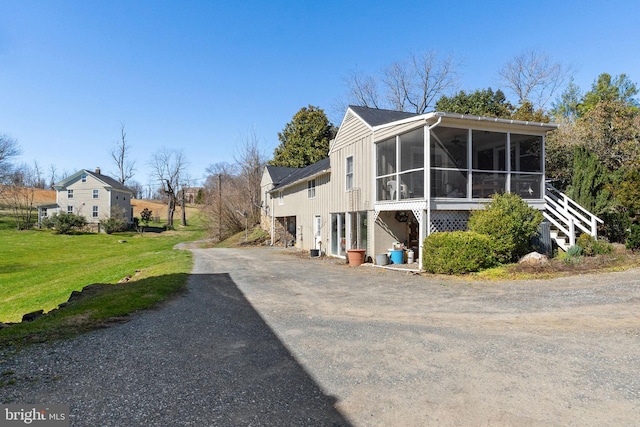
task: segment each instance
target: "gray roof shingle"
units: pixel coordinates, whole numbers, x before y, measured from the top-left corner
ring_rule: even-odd
[[[348,107],[370,126],[377,126],[412,117],[418,116],[418,114],[399,111],[379,109],[357,106],[350,106]]]
[[[118,190],[129,192],[133,193],[133,191],[114,178],[99,173],[84,169],[86,173],[105,183],[111,187]]]
[[[321,172],[330,168],[330,158],[325,158],[313,164],[303,168],[289,168],[294,170],[283,178],[275,185],[274,189],[286,186],[295,182],[300,181],[317,174]]]

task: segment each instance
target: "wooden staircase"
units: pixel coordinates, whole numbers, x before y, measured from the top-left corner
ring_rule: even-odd
[[[544,218],[551,223],[550,231],[552,239],[556,242],[559,247],[565,251],[570,247],[575,245],[577,236],[582,233],[587,233],[597,239],[597,228],[598,224],[603,224],[602,220],[584,208],[576,202],[547,182],[545,188],[545,209],[543,212]]]

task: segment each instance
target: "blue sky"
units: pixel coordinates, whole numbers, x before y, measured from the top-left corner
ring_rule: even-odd
[[[640,82],[640,25],[640,2],[611,0],[606,2],[574,1],[332,1],[146,1],[58,1],[0,0],[0,132],[17,140],[23,150],[19,161],[32,164],[35,159],[45,171],[53,164],[60,173],[101,167],[103,172],[116,172],[108,151],[119,139],[121,121],[125,124],[132,159],[136,160],[136,182],[150,183],[148,163],[153,153],[163,147],[184,150],[192,180],[201,181],[209,164],[232,160],[238,145],[254,131],[269,159],[278,143],[277,134],[301,107],[313,105],[323,108],[337,125],[342,117],[332,109],[335,101],[345,94],[344,77],[354,70],[371,73],[416,51],[435,50],[443,55],[453,54],[463,61],[459,89],[502,88],[496,73],[506,62],[527,49],[542,49],[555,60],[575,68],[575,82],[585,91],[601,72],[628,74],[633,82]]]

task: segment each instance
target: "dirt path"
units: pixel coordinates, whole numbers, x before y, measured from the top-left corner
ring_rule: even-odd
[[[640,270],[551,280],[508,283],[471,283],[442,278],[429,278],[363,266],[353,269],[335,260],[305,259],[278,249],[250,248],[242,249],[194,249],[195,263],[189,294],[158,310],[136,316],[131,322],[90,334],[52,348],[37,347],[0,368],[13,370],[18,378],[32,378],[13,388],[0,388],[0,399],[26,402],[69,403],[77,425],[93,425],[109,414],[111,422],[98,425],[187,425],[245,425],[474,426],[636,426],[640,424]]]

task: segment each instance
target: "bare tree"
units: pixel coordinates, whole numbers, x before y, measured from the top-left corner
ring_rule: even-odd
[[[354,103],[358,105],[373,108],[381,108],[381,103],[379,99],[378,83],[375,77],[365,75],[361,72],[354,71],[345,80],[345,84],[348,89],[348,98]]]
[[[234,157],[243,185],[243,198],[246,205],[242,211],[247,213],[253,223],[259,222],[260,214],[261,188],[261,184],[263,169],[266,163],[266,157],[260,148],[260,142],[255,130],[253,128],[242,140]]]
[[[45,180],[44,180],[41,168],[38,162],[34,160],[33,165],[32,171],[33,173],[33,183],[32,185],[36,188],[40,189],[44,189],[45,187]]]
[[[434,51],[426,51],[419,54],[410,54],[407,58],[392,63],[383,69],[382,73],[378,76],[366,76],[361,73],[353,73],[344,80],[348,93],[348,102],[363,106],[374,108],[385,108],[422,114],[435,106],[436,100],[446,92],[455,89],[458,81],[458,69],[460,65],[459,61],[452,55],[441,57]]]
[[[242,140],[234,157],[234,164],[224,163],[217,163],[207,168],[208,177],[205,183],[205,210],[209,219],[210,234],[217,235],[220,240],[254,225],[260,221],[261,184],[263,169],[266,162],[266,157],[260,149],[260,140],[253,128]]]
[[[123,184],[125,184],[127,180],[134,176],[134,168],[135,162],[128,159],[128,155],[131,147],[127,145],[125,128],[125,124],[121,122],[121,136],[120,140],[116,142],[110,153],[117,166],[118,170],[117,176],[119,181]]]
[[[56,184],[57,180],[57,169],[55,165],[51,164],[49,170],[49,187],[50,189],[54,189],[54,185]]]
[[[4,134],[0,134],[0,184],[3,184],[10,177],[12,170],[13,166],[11,162],[14,158],[20,154],[20,150],[17,142],[13,139]]]
[[[205,189],[205,212],[207,213],[209,233],[217,236],[218,240],[220,241],[237,231],[239,226],[235,214],[236,206],[234,205],[240,198],[236,191],[236,167],[226,162],[221,162],[209,166],[206,171],[208,175],[204,185]]]
[[[149,164],[151,168],[155,180],[157,180],[167,201],[167,227],[173,228],[173,218],[176,207],[178,194],[182,181],[187,162],[182,151],[163,148],[154,154]]]
[[[126,186],[134,192],[133,197],[133,198],[138,199],[143,199],[144,189],[142,185],[142,184],[137,181],[133,180],[129,180]]]
[[[530,49],[517,56],[505,64],[498,73],[502,81],[516,96],[520,104],[527,102],[532,103],[535,109],[543,109],[558,89],[570,78],[573,71],[571,67],[553,61],[549,55],[543,51]]]
[[[30,228],[32,224],[32,216],[34,208],[35,193],[37,181],[34,169],[24,164],[13,169],[12,173],[5,180],[4,190],[0,195],[0,203],[7,206],[11,209],[18,231]]]

